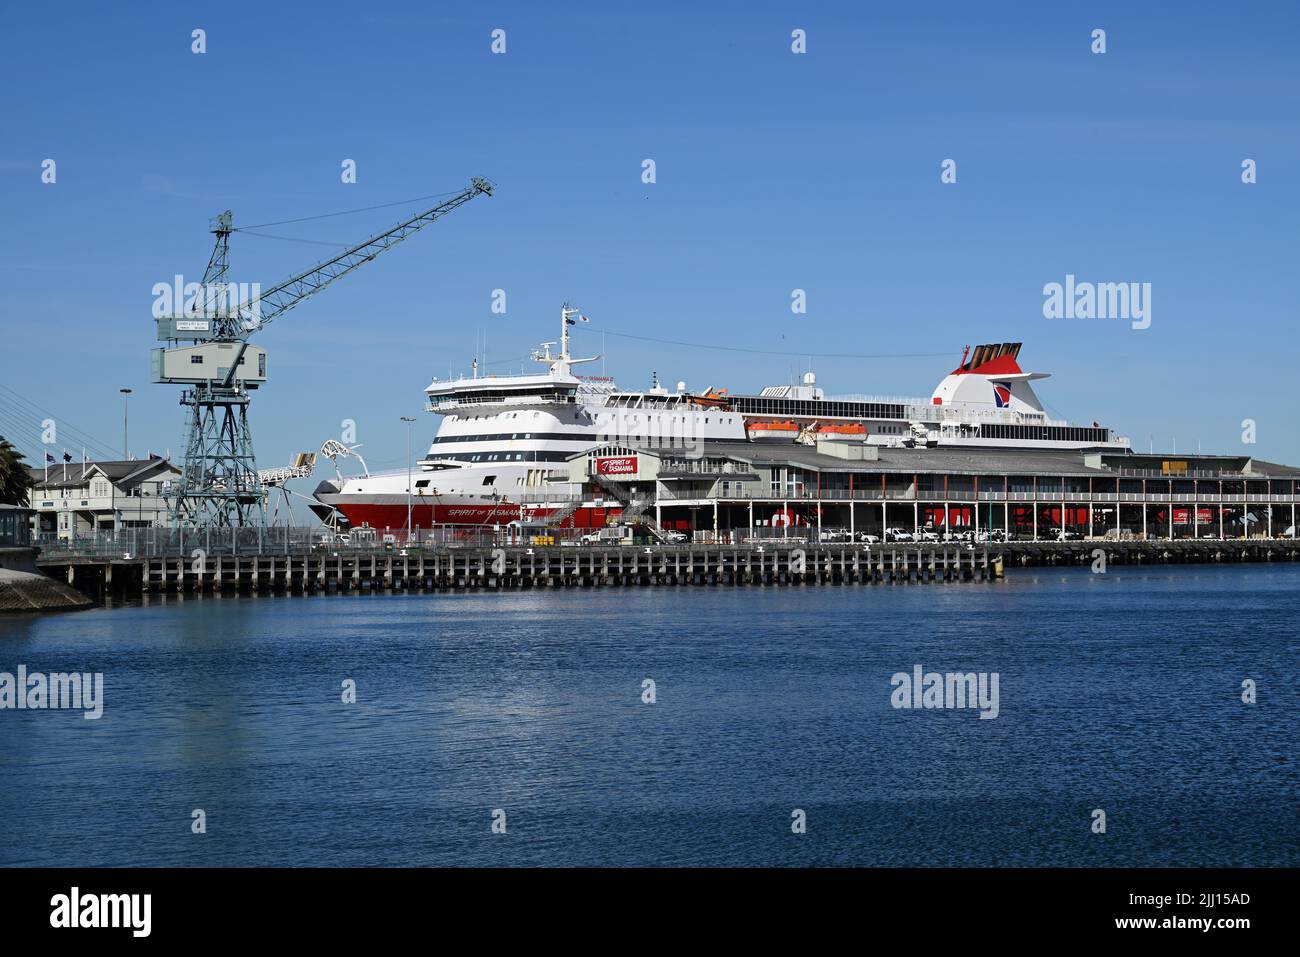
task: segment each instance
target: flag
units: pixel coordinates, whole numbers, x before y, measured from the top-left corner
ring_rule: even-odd
[[[45,453],[45,457],[47,464],[51,463],[56,461],[54,457],[47,451]]]
[[[585,316],[580,314],[579,319],[583,322],[589,322],[589,318]]]
[[[70,453],[65,450],[62,456],[64,463],[68,463],[72,461],[72,457]]]

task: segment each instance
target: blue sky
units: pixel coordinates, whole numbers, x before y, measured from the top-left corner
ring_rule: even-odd
[[[1295,4],[1046,4],[662,3],[649,4],[399,3],[372,4],[72,5],[55,15],[30,4],[5,9],[0,153],[0,383],[114,449],[121,445],[121,387],[132,387],[131,444],[136,453],[182,446],[178,388],[148,384],[153,284],[179,272],[199,280],[211,247],[208,218],[231,207],[237,225],[286,220],[456,189],[476,174],[498,182],[497,196],[474,201],[288,314],[254,340],[269,350],[272,380],[253,403],[253,430],[264,467],[318,446],[352,418],[372,469],[405,462],[404,415],[419,414],[416,447],[425,445],[437,420],[419,411],[430,376],[465,370],[484,336],[490,371],[513,372],[537,341],[554,338],[559,303],[569,297],[593,318],[576,348],[607,353],[604,369],[627,388],[662,379],[752,392],[813,367],[827,393],[927,394],[970,342],[1024,340],[1023,365],[1055,374],[1038,389],[1053,413],[1084,423],[1096,419],[1132,436],[1134,447],[1227,452],[1300,463],[1293,407],[1300,156],[1300,14]],[[1152,283],[1152,323],[1044,319],[1042,287],[1070,273],[1086,281]],[[329,253],[328,247],[235,234],[231,278],[269,285]],[[279,227],[268,232],[318,242],[353,242],[400,218],[402,207]],[[0,429],[20,440],[37,430],[0,401]],[[779,355],[692,349],[617,334],[790,353]],[[807,315],[790,313],[792,289],[807,290]],[[1242,159],[1258,162],[1258,184],[1241,184]],[[1241,444],[1242,419],[1257,420],[1257,445]],[[190,53],[192,29],[207,30],[207,54]],[[807,30],[807,54],[790,53],[792,29]],[[506,29],[507,54],[490,53],[492,29]],[[57,184],[41,184],[42,159],[57,160]],[[494,288],[507,290],[507,315],[490,313]],[[358,183],[340,183],[340,163],[357,160]],[[940,183],[940,162],[957,161],[957,184]],[[1090,31],[1106,29],[1107,53],[1090,52]],[[656,160],[657,183],[641,183],[642,159]],[[912,358],[833,358],[848,353]]]

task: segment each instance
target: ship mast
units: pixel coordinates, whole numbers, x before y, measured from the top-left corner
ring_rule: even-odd
[[[561,316],[561,327],[562,333],[560,359],[566,362],[570,360],[569,346],[570,336],[569,331],[569,327],[571,323],[570,316],[578,314],[578,310],[570,306],[568,302],[562,303]]]
[[[593,362],[599,359],[599,355],[587,358],[573,358],[570,354],[570,341],[569,326],[576,321],[573,317],[577,316],[585,321],[585,317],[581,317],[578,310],[565,301],[561,310],[561,329],[560,352],[558,356],[551,356],[550,347],[556,343],[550,342],[542,343],[542,351],[533,353],[532,358],[536,361],[550,364],[550,371],[556,374],[565,375],[569,374],[571,365]]]

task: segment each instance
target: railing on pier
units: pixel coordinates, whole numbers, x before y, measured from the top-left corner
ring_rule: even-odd
[[[382,552],[407,549],[437,549],[491,546],[521,542],[537,531],[488,525],[480,527],[447,526],[434,529],[394,530],[362,528],[338,535],[323,527],[274,526],[262,528],[171,528],[157,527],[101,531],[86,535],[60,538],[48,532],[34,537],[32,543],[40,548],[40,561],[47,562],[73,558],[97,558],[114,559],[185,555],[270,555],[309,551],[367,551]],[[546,532],[556,538],[576,537],[591,529],[559,529]]]
[[[734,487],[719,495],[664,489],[656,494],[656,499],[665,504],[719,498],[721,502],[743,501],[902,502],[938,503],[949,502],[1041,502],[1078,504],[1119,502],[1158,505],[1176,503],[1232,504],[1236,503],[1300,505],[1300,494],[1231,493],[1099,492],[1040,489],[1036,491],[1012,490],[955,490],[903,488],[878,489],[817,489],[804,485],[792,488]]]

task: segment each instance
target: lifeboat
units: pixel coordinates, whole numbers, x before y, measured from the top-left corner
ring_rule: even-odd
[[[867,427],[859,423],[836,423],[832,424],[820,424],[816,433],[819,438],[852,440],[865,438],[867,434]]]
[[[716,390],[710,386],[704,393],[688,396],[690,402],[699,407],[729,409],[727,395],[729,390],[725,389]]]
[[[747,434],[751,440],[778,441],[794,441],[800,433],[800,426],[795,422],[787,420],[785,421],[755,421],[747,422],[746,426]]]

